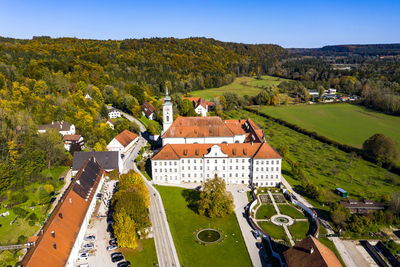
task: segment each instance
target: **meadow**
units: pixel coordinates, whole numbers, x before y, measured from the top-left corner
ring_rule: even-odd
[[[391,193],[400,191],[400,177],[370,162],[366,161],[352,153],[347,153],[334,147],[316,140],[277,123],[247,111],[241,110],[227,114],[232,118],[250,118],[263,128],[267,142],[277,149],[285,145],[289,146],[289,152],[286,158],[302,166],[306,177],[309,181],[318,186],[326,191],[325,196],[332,201],[340,199],[334,192],[335,187],[341,187],[349,192],[349,198],[361,199],[366,198],[380,201],[384,197],[389,197]],[[289,164],[284,160],[282,166],[282,174],[295,190],[303,194],[307,197],[307,192],[302,191],[302,182],[294,173]],[[318,209],[322,211],[328,211],[329,207],[309,198],[308,198],[313,205]],[[322,214],[329,221],[329,214],[326,212]]]
[[[194,199],[198,191],[175,187],[161,186],[155,186],[161,195],[166,212],[168,221],[180,262],[181,266],[189,267],[190,266],[252,266],[236,217],[234,213],[222,218],[211,219],[207,217],[199,215],[192,210],[189,203]],[[197,231],[205,228],[212,228],[222,230],[224,240],[220,243],[216,244],[202,245],[197,243],[195,235]]]
[[[203,98],[207,100],[212,100],[216,96],[221,96],[225,92],[233,92],[238,94],[238,96],[242,96],[246,95],[253,96],[257,95],[262,89],[258,87],[276,85],[285,80],[281,78],[269,76],[261,76],[261,79],[257,79],[253,77],[241,77],[235,78],[234,82],[230,84],[217,88],[213,88],[195,91],[191,92],[190,95]]]
[[[158,266],[158,262],[156,250],[154,240],[154,238],[149,238],[147,239],[143,239],[139,240],[139,244],[138,248],[134,250],[130,249],[122,249],[122,253],[124,254],[125,259],[131,263],[131,266],[139,267]]]
[[[253,107],[260,110],[259,111],[272,117],[281,119],[305,129],[316,132],[321,135],[338,142],[355,147],[361,148],[364,141],[376,133],[382,133],[395,139],[400,149],[400,116],[393,116],[371,110],[362,106],[354,105],[345,103],[343,104],[298,105],[294,106],[287,106],[273,107],[269,106]]]

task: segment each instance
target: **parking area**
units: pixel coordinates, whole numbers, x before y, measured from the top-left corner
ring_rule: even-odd
[[[107,217],[111,199],[116,185],[116,180],[109,180],[105,182],[101,191],[101,195],[97,196],[98,202],[87,230],[84,237],[94,236],[94,238],[84,241],[83,246],[80,253],[88,252],[88,257],[84,259],[78,259],[73,266],[78,266],[86,264],[91,267],[115,267],[119,263],[125,260],[123,260],[113,263],[111,258],[113,253],[118,253],[119,249],[107,250],[107,247],[110,246],[111,234],[108,230],[108,222]],[[87,245],[92,244],[94,245]]]

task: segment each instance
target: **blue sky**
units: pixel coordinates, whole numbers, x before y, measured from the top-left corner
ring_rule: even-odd
[[[304,1],[234,0],[228,1],[210,0],[196,1],[144,1],[126,0],[94,1],[90,0],[70,1],[57,0],[49,1],[21,0],[0,0],[0,36],[19,38],[31,38],[32,36],[47,35],[54,37],[71,37],[101,39],[115,39],[161,37],[173,37],[182,38],[194,36],[214,38],[223,41],[250,43],[274,43],[286,47],[320,47],[324,45],[335,44],[400,43],[400,0],[392,1],[383,0],[371,1],[367,0],[361,1],[352,0],[344,1],[312,0]]]

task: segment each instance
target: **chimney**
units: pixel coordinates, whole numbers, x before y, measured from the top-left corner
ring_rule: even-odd
[[[72,198],[69,198],[69,201],[71,205],[72,203]]]
[[[309,250],[309,254],[313,254],[314,250],[313,246],[311,246]]]

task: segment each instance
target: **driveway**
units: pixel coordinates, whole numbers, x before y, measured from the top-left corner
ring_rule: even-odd
[[[235,212],[245,243],[253,265],[254,267],[258,267],[265,266],[261,258],[263,251],[258,249],[256,245],[257,241],[254,237],[252,233],[252,229],[249,224],[244,214],[244,208],[249,202],[247,196],[247,192],[249,189],[244,185],[227,185],[227,190],[231,192],[234,196]],[[246,192],[240,193],[237,191],[240,189],[245,189]]]

